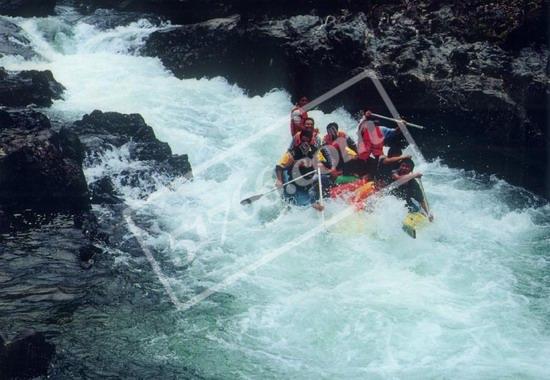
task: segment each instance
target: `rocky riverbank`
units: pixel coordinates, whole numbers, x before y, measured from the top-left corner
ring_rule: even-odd
[[[63,96],[63,86],[47,71],[8,72],[0,67],[0,282],[0,310],[0,378],[31,378],[48,374],[49,362],[55,358],[55,340],[72,315],[87,299],[89,289],[100,286],[106,279],[114,276],[113,259],[108,253],[123,246],[133,245],[132,252],[141,251],[137,242],[128,241],[126,224],[123,219],[124,204],[113,183],[137,188],[142,197],[177,177],[191,178],[191,169],[186,155],[173,155],[167,143],[159,141],[140,115],[128,115],[95,111],[75,123],[53,122],[35,106],[47,107]],[[137,164],[113,176],[106,175],[87,185],[84,168],[100,164],[104,153],[123,146],[127,147],[130,160]]]
[[[145,16],[157,22],[161,18],[183,24],[152,34],[141,54],[157,57],[180,78],[222,75],[254,94],[261,94],[275,87],[314,97],[364,69],[375,70],[403,115],[431,128],[417,135],[428,157],[440,156],[462,167],[479,155],[480,165],[492,173],[504,159],[515,165],[504,178],[549,196],[545,175],[548,169],[548,99],[550,66],[546,29],[547,1],[480,2],[422,1],[375,1],[364,4],[348,1],[283,1],[275,8],[271,2],[174,0],[82,1],[58,1],[88,13],[86,21],[102,30],[134,21]],[[122,288],[129,304],[161,304],[158,280],[146,278],[150,270],[135,239],[130,238],[123,218],[124,202],[117,188],[133,188],[141,197],[179,177],[191,178],[191,169],[186,155],[173,155],[168,143],[159,141],[140,115],[95,111],[73,123],[49,119],[42,109],[63,96],[64,87],[47,71],[10,72],[0,68],[0,302],[0,376],[30,378],[48,374],[51,360],[62,361],[72,353],[56,351],[55,342],[69,330],[75,311],[84,307],[93,309],[86,317],[95,318],[106,303],[117,309],[120,299],[109,299]],[[329,109],[344,104],[351,112],[367,105],[379,112],[386,110],[373,86],[365,81],[323,106]],[[38,56],[18,26],[0,18],[0,55],[19,55],[27,59]],[[19,16],[42,16],[55,13],[55,1],[11,1],[0,3],[0,14]],[[86,179],[84,168],[98,166],[110,151],[122,149],[134,165]],[[115,266],[114,251],[128,252],[142,260],[131,274]],[[102,366],[90,357],[90,363],[71,360],[77,374],[82,368]]]
[[[483,162],[482,152],[488,152],[493,162],[510,162],[510,150],[520,163],[513,168],[501,167],[495,171],[514,183],[526,186],[540,194],[550,196],[550,188],[540,174],[548,172],[548,106],[550,75],[547,20],[549,4],[547,0],[482,1],[426,0],[415,2],[397,0],[364,2],[340,1],[283,1],[274,6],[266,1],[131,0],[122,2],[107,0],[63,0],[56,4],[73,6],[87,16],[89,22],[100,27],[129,22],[140,15],[158,22],[157,16],[181,25],[153,33],[141,53],[158,58],[178,77],[222,76],[244,88],[251,94],[262,94],[275,87],[284,88],[295,96],[305,94],[314,98],[364,69],[374,70],[403,116],[429,126],[428,130],[416,134],[429,158],[442,157],[452,164],[469,166],[470,157],[463,157],[464,146],[473,147],[480,153],[471,156],[471,162]],[[373,85],[366,80],[320,106],[326,111],[342,105],[353,112],[367,106],[381,113],[388,113],[387,109]],[[537,180],[525,182],[506,174],[518,170]],[[4,50],[25,49],[24,41],[16,45],[5,43]],[[21,12],[26,12],[24,2],[16,2]],[[483,171],[485,164],[476,164],[471,167]],[[12,30],[13,26],[3,26],[4,30]]]
[[[286,88],[294,94],[318,95],[363,69],[374,70],[403,115],[435,128],[427,134],[449,133],[462,135],[470,143],[529,150],[538,159],[545,159],[548,139],[546,116],[550,65],[546,31],[547,3],[540,1],[494,2],[488,5],[481,2],[422,1],[418,2],[392,2],[361,7],[350,7],[336,12],[313,10],[294,16],[236,14],[153,33],[144,50],[145,54],[160,57],[168,68],[181,77],[222,75],[244,87],[253,94],[266,92],[275,86]],[[322,106],[328,109],[342,104],[353,111],[368,106],[387,113],[382,100],[370,83],[364,82]]]

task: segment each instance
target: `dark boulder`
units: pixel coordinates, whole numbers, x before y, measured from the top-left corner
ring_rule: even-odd
[[[0,211],[0,234],[8,232],[10,230],[10,226],[11,224],[9,218],[9,214],[8,214],[4,211],[1,208]]]
[[[82,166],[85,156],[85,148],[78,136],[67,127],[62,127],[59,133],[59,137],[60,141],[65,157],[73,160]]]
[[[0,106],[17,107],[27,106],[33,104],[37,106],[46,107],[52,105],[52,100],[61,98],[64,88],[60,83],[55,80],[51,71],[23,71],[15,73],[8,72],[0,67]]]
[[[45,16],[53,14],[56,3],[56,0],[2,0],[0,3],[0,15],[30,17],[34,17]]]
[[[102,249],[99,248],[94,245],[90,244],[85,246],[84,246],[79,249],[79,254],[80,266],[84,269],[89,269],[93,266],[94,262],[94,257],[97,255],[102,253]]]
[[[55,354],[55,346],[47,341],[42,333],[36,332],[33,330],[26,330],[6,344],[0,338],[0,379],[31,379],[40,376],[46,376],[48,371],[49,365]]]
[[[261,20],[266,18],[283,17],[289,17],[306,14],[313,14],[323,17],[341,10],[346,9],[353,11],[360,11],[366,7],[363,3],[350,0],[281,0],[275,4],[269,0],[234,0],[230,1],[218,0],[128,0],[124,1],[110,0],[76,0],[76,4],[82,12],[91,12],[99,8],[105,8],[123,11],[135,11],[160,15],[176,23],[195,23],[214,18],[224,18],[234,14],[239,14],[245,19]],[[368,3],[374,4],[385,3],[395,3],[399,1],[389,1],[375,0]]]
[[[88,190],[82,167],[73,154],[64,152],[77,152],[80,147],[70,145],[70,139],[62,138],[60,134],[51,129],[49,121],[45,116],[32,110],[12,111],[0,110],[0,119],[2,123],[0,130],[0,205],[10,209],[85,210],[89,208],[89,199]]]
[[[123,203],[123,200],[119,197],[120,195],[116,192],[115,187],[112,181],[109,177],[103,177],[89,184],[89,187],[91,195],[91,200],[92,204],[112,204]]]
[[[78,20],[80,21],[93,26],[100,30],[106,30],[115,28],[121,26],[128,25],[134,22],[143,22],[140,20],[146,20],[153,25],[160,25],[163,21],[162,17],[155,15],[141,12],[127,11],[120,11],[113,9],[98,9]]]
[[[0,57],[7,55],[18,55],[26,59],[34,58],[36,54],[30,46],[30,41],[24,36],[20,27],[15,24],[10,22],[6,19],[0,18]]]
[[[103,203],[117,203],[117,197],[110,187],[115,181],[118,185],[139,188],[140,194],[145,195],[156,189],[159,184],[167,184],[176,177],[192,178],[192,172],[187,155],[173,155],[168,144],[157,139],[153,130],[143,119],[140,114],[122,114],[114,112],[103,112],[96,110],[77,121],[72,125],[71,130],[78,135],[84,145],[87,154],[85,162],[86,166],[100,165],[103,159],[104,154],[114,149],[123,148],[127,149],[128,155],[125,159],[140,162],[140,165],[132,165],[116,172],[110,172],[110,180],[102,179],[93,186],[97,196],[94,195],[94,202]]]
[[[356,15],[342,15],[325,20],[317,16],[297,16],[285,19],[249,23],[237,15],[221,19],[215,19],[200,23],[178,27],[153,33],[143,50],[144,54],[160,57],[165,65],[179,77],[197,77],[223,75],[242,86],[254,94],[264,93],[275,87],[283,87],[293,92],[321,93],[349,76],[352,64],[356,67],[360,66],[365,60],[363,56],[367,27],[365,14],[360,13]]]
[[[102,112],[97,110],[85,116],[81,120],[74,123],[72,130],[78,135],[85,146],[89,155],[95,155],[113,147],[119,148],[124,145],[129,144],[130,159],[143,161],[150,160],[162,161],[168,159],[172,155],[171,150],[168,144],[157,139],[152,128],[146,124],[141,115],[137,114],[122,114],[114,112]]]

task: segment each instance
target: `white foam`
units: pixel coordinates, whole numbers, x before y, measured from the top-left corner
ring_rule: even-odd
[[[542,378],[550,376],[545,361],[550,352],[548,317],[529,306],[534,301],[521,290],[526,281],[548,293],[543,274],[548,262],[548,249],[540,251],[540,236],[548,237],[547,208],[515,209],[503,200],[517,190],[502,182],[478,181],[463,172],[435,162],[423,165],[424,183],[436,220],[413,241],[399,229],[405,210],[403,202],[390,196],[377,203],[371,216],[359,215],[283,255],[197,307],[198,312],[183,315],[173,334],[181,339],[174,362],[191,364],[207,377],[316,378]],[[9,68],[48,68],[67,89],[63,100],[55,102],[52,111],[74,120],[95,109],[141,114],[162,140],[167,141],[176,153],[188,153],[194,167],[277,120],[284,120],[291,106],[288,93],[277,91],[252,98],[222,78],[179,80],[166,71],[158,59],[132,55],[155,28],[143,21],[103,32],[83,23],[68,27],[59,19],[19,21],[44,59],[27,63],[9,56],[0,60]],[[201,174],[193,182],[175,181],[172,189],[163,188],[144,201],[130,188],[119,187],[136,214],[154,221],[147,244],[182,271],[181,277],[170,279],[181,303],[239,270],[285,242],[302,235],[321,222],[316,211],[304,209],[283,210],[275,194],[246,209],[239,205],[239,200],[271,186],[271,170],[289,142],[288,124],[282,121],[279,130]],[[131,165],[123,151],[107,153],[102,165],[86,170],[89,180]],[[329,122],[336,121],[353,135],[353,119],[344,109],[330,114],[311,111],[321,129]],[[146,343],[149,349],[173,345],[170,335]],[[342,203],[328,202],[327,218],[342,209]],[[43,37],[44,28],[55,31],[57,45]]]

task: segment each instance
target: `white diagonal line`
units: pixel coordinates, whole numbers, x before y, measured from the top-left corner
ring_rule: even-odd
[[[178,300],[168,279],[163,274],[159,264],[154,258],[151,252],[146,246],[141,236],[147,233],[135,225],[127,208],[124,212],[130,231],[136,238],[139,243],[159,280],[165,289],[170,299],[178,310],[187,310],[217,292],[231,285],[245,276],[287,252],[298,245],[303,243],[329,228],[354,212],[354,207],[348,207],[341,212],[332,217],[322,225],[318,226],[299,238],[289,242],[274,250],[264,255],[259,259],[213,286],[183,303]],[[307,104],[304,108],[310,110],[365,78],[370,77],[390,111],[395,119],[401,118],[381,83],[373,72],[365,70]],[[238,153],[245,147],[257,140],[277,130],[289,118],[285,117],[280,119],[270,127],[265,128],[235,145],[226,151],[219,153],[213,158],[199,165],[193,170],[194,174],[198,175],[215,165]],[[425,160],[417,145],[405,126],[398,122],[399,127],[418,157],[422,160]],[[400,186],[405,180],[401,180],[393,183],[378,193],[376,197],[386,194],[394,188]],[[160,191],[147,198],[147,203],[151,202],[160,195]]]
[[[242,151],[248,145],[266,135],[281,129],[281,124],[283,124],[289,120],[287,116],[280,118],[269,127],[263,129],[251,136],[243,140],[226,151],[219,153],[211,159],[199,165],[193,169],[193,174],[198,175],[213,166],[224,161],[228,158]],[[304,108],[306,111],[310,110],[362,80],[368,76],[368,71],[364,71],[353,77],[329,91],[318,97],[307,104]]]
[[[201,302],[213,294],[218,292],[223,289],[228,287],[259,268],[265,265],[299,245],[309,240],[333,225],[337,223],[355,211],[353,207],[349,207],[331,218],[323,224],[319,225],[307,233],[292,241],[286,243],[280,247],[264,255],[256,261],[246,266],[237,272],[227,277],[222,281],[185,302],[178,309],[183,312]]]
[[[369,72],[368,74],[394,119],[400,120],[401,118],[395,106],[391,100],[385,89],[380,81],[374,72]],[[425,163],[425,159],[414,139],[404,124],[399,121],[397,124],[405,138],[410,145],[418,159]]]
[[[286,243],[280,247],[264,255],[254,262],[244,267],[237,272],[227,277],[220,282],[188,300],[180,306],[176,305],[181,312],[187,310],[206,299],[213,294],[228,287],[259,268],[265,265],[299,245],[311,239],[321,233],[325,233],[331,227],[353,213],[357,211],[355,206],[348,206],[342,211],[338,213],[322,224],[319,225],[307,233],[298,238]],[[409,181],[413,177],[409,175],[401,178],[380,191],[374,196],[367,199],[367,202],[372,202],[381,196],[386,195],[394,189]]]
[[[157,276],[164,288],[171,301],[177,308],[181,308],[182,306],[181,302],[178,300],[168,279],[163,273],[158,263],[151,252],[147,247],[142,237],[146,233],[138,227],[133,221],[129,213],[127,208],[124,212],[125,216],[124,216],[127,223],[130,231],[134,236],[138,242],[145,254],[153,270]]]

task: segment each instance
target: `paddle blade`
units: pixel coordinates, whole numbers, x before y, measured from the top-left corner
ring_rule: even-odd
[[[243,205],[247,205],[252,203],[262,198],[263,196],[263,194],[259,194],[248,198],[241,200],[240,204]]]

